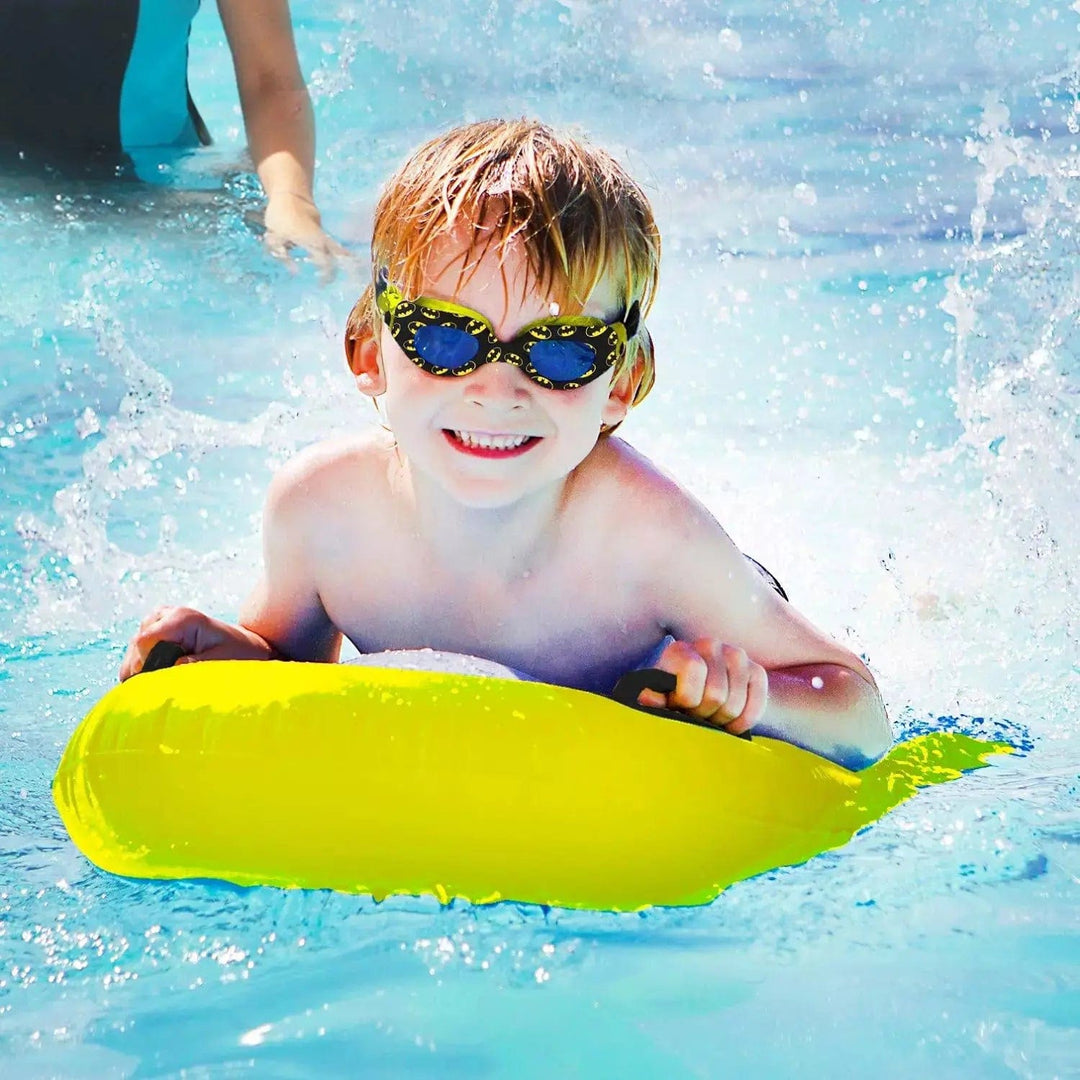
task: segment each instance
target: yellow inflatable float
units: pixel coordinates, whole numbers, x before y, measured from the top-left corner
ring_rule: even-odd
[[[228,661],[193,664],[143,674],[112,689],[81,723],[65,751],[53,784],[55,803],[76,845],[99,867],[116,874],[145,878],[217,878],[238,884],[331,889],[375,895],[424,894],[485,904],[503,899],[610,911],[708,903],[730,883],[835,848],[922,787],[954,779],[1010,747],[947,732],[925,735],[895,747],[885,759],[857,774],[790,745],[761,736],[748,741],[652,714],[594,694],[537,683],[459,674],[321,664]]]

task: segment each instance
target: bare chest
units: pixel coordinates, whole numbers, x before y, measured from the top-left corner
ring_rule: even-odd
[[[438,571],[409,559],[399,559],[375,573],[336,577],[334,593],[322,599],[332,620],[361,652],[414,648],[430,648],[485,657],[549,681],[591,689],[608,689],[620,673],[636,665],[664,634],[652,614],[643,607],[632,583],[621,579],[618,566],[574,565],[573,560],[559,559],[545,567],[508,575],[483,572],[483,567],[457,573]]]

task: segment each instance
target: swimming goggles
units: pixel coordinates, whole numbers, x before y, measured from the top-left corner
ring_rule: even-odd
[[[527,324],[510,342],[499,341],[489,320],[480,313],[448,301],[423,297],[409,301],[389,282],[385,270],[379,274],[375,284],[376,304],[395,342],[412,362],[431,375],[461,377],[473,372],[484,363],[505,362],[517,367],[533,382],[545,388],[563,390],[579,388],[608,371],[624,357],[628,341],[638,331],[639,305],[635,300],[621,320],[610,323],[591,316],[567,316],[547,318]]]

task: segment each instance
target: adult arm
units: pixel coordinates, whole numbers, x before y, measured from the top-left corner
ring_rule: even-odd
[[[315,131],[310,98],[299,65],[287,0],[218,0],[218,6],[232,55],[250,153],[267,197],[265,217],[268,244],[276,254],[284,254],[290,244],[307,248],[316,262],[328,267],[333,257],[348,253],[324,232],[313,194]]]

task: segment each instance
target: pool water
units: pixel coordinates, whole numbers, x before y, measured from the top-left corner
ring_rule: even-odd
[[[502,1076],[689,1076],[1062,1077],[1080,1072],[1079,566],[1080,12],[1065,0],[928,2],[492,0],[338,3],[296,0],[292,14],[319,121],[318,197],[328,229],[364,256],[377,185],[407,150],[439,128],[494,114],[527,114],[581,127],[626,162],[653,198],[666,243],[660,297],[649,323],[658,348],[658,387],[623,429],[626,437],[701,496],[740,546],[775,571],[800,609],[871,662],[899,737],[939,727],[1011,741],[1021,752],[910,801],[837,852],[733,886],[708,907],[624,915],[284,891],[115,879],[92,868],[65,837],[48,789],[64,743],[87,708],[113,683],[125,639],[148,607],[169,599],[233,616],[256,572],[260,502],[273,469],[310,440],[377,422],[346,376],[339,340],[361,271],[324,283],[309,265],[282,266],[261,251],[228,52],[212,4],[198,16],[192,40],[192,91],[217,141],[212,148],[154,163],[152,184],[0,174],[0,746],[0,1072],[21,1076]]]

